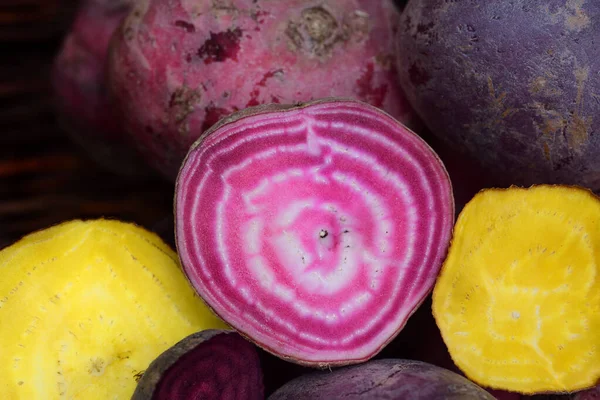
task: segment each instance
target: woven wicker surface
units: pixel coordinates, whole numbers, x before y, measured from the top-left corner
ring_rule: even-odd
[[[37,13],[42,26],[35,28],[48,33],[42,41],[37,35],[27,41],[23,35],[17,40],[8,40],[4,28],[26,25],[27,18],[17,18],[18,12],[11,14],[10,10],[25,10],[27,1],[3,0],[0,10],[0,44],[3,54],[0,63],[0,249],[28,233],[72,218],[117,218],[152,227],[172,212],[173,187],[158,178],[142,180],[125,179],[100,169],[73,143],[59,127],[54,114],[49,79],[49,68],[69,21],[61,16],[69,14],[68,10],[53,14],[50,9],[59,1],[28,0],[32,4],[47,4],[47,14]]]

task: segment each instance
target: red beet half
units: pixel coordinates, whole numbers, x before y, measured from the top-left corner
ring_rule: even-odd
[[[293,106],[269,105],[247,109],[221,121],[194,144],[184,162],[177,181],[175,200],[176,243],[185,272],[198,292],[215,312],[233,327],[271,353],[300,364],[321,367],[361,362],[371,358],[399,333],[409,317],[429,293],[446,253],[454,218],[454,206],[451,184],[444,166],[432,149],[418,136],[387,114],[365,103],[345,99],[323,99]]]
[[[193,334],[185,338],[167,350],[151,363],[140,379],[131,400],[215,399],[230,400],[264,400],[264,390],[259,357],[255,346],[233,331],[217,330],[210,329]]]
[[[390,0],[140,0],[115,37],[111,51],[109,79],[114,98],[123,110],[128,133],[149,162],[173,181],[192,143],[209,127],[232,112],[261,104],[274,103],[287,104],[334,96],[352,97],[380,108],[407,124],[414,115],[397,82],[393,41],[399,14]]]
[[[61,126],[77,144],[81,146],[94,161],[108,170],[126,176],[148,175],[148,169],[136,152],[127,142],[118,113],[109,99],[106,83],[106,63],[110,38],[129,11],[133,0],[84,0],[80,4],[75,20],[54,61],[52,76],[52,82],[56,103],[56,109]]]
[[[421,361],[390,359],[383,359],[370,361],[361,365],[346,367],[332,372],[322,371],[305,375],[287,383],[270,396],[268,400],[326,400],[333,399],[356,400],[388,400],[392,399],[431,400],[494,400],[493,396],[475,384],[463,377],[451,371]]]

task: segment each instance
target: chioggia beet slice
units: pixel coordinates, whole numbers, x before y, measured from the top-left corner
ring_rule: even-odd
[[[266,350],[285,359],[305,365],[321,366],[349,364],[368,360],[394,338],[430,291],[446,253],[454,219],[454,207],[451,184],[443,164],[422,139],[387,114],[372,106],[356,101],[330,98],[293,106],[275,105],[260,106],[237,113],[213,127],[192,146],[179,173],[175,198],[176,241],[184,270],[198,292],[215,312],[236,329]]]
[[[370,361],[360,365],[346,367],[333,371],[321,371],[299,377],[287,383],[270,396],[268,400],[328,400],[333,399],[356,400],[388,400],[392,399],[433,400],[494,400],[493,396],[480,387],[463,377],[451,371],[421,361],[394,359],[383,359]]]
[[[131,400],[219,399],[224,400],[264,400],[264,390],[260,361],[256,347],[234,331],[210,329],[192,334],[168,349],[152,362],[141,378]]]
[[[600,286],[598,258],[600,251],[600,200],[590,191],[576,187],[542,185],[529,188],[487,189],[477,194],[465,207],[458,218],[449,252],[433,292],[433,312],[443,338],[456,365],[471,379],[480,385],[527,394],[577,391],[593,387],[600,380]]]

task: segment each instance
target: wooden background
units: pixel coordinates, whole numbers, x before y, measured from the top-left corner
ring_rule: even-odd
[[[126,179],[100,169],[74,144],[58,126],[54,113],[49,77],[51,63],[70,24],[76,5],[76,0],[1,0],[0,5],[0,138],[0,249],[26,234],[69,219],[107,217],[131,221],[152,229],[172,213],[173,187],[159,178],[142,180]]]

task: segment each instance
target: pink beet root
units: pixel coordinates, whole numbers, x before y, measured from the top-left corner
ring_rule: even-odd
[[[219,330],[206,330],[188,336],[167,350],[151,363],[140,379],[131,400],[219,399],[224,400],[264,400],[264,390],[260,362],[256,347],[235,332]]]
[[[127,145],[120,118],[109,100],[106,82],[106,63],[110,37],[127,14],[133,0],[87,0],[82,2],[71,30],[64,40],[55,60],[52,75],[52,82],[56,100],[58,116],[62,126],[72,139],[85,149],[88,155],[100,165],[114,172],[124,175],[138,175],[146,173],[146,167],[131,146]]]
[[[390,0],[226,0],[204,1],[180,0],[140,0],[116,36],[111,52],[110,71],[111,89],[116,100],[124,110],[128,132],[150,163],[173,180],[189,147],[203,132],[221,118],[235,111],[265,103],[288,104],[333,96],[353,97],[383,109],[408,125],[413,115],[397,84],[393,60],[393,33],[399,14]]]
[[[178,177],[175,200],[176,243],[184,270],[197,291],[221,318],[267,351],[298,364],[320,366],[351,364],[370,359],[398,334],[410,316],[430,292],[446,252],[454,219],[454,207],[451,184],[442,162],[423,140],[390,116],[365,103],[348,100],[325,99],[295,106],[265,105],[235,113],[212,128],[192,146]]]

